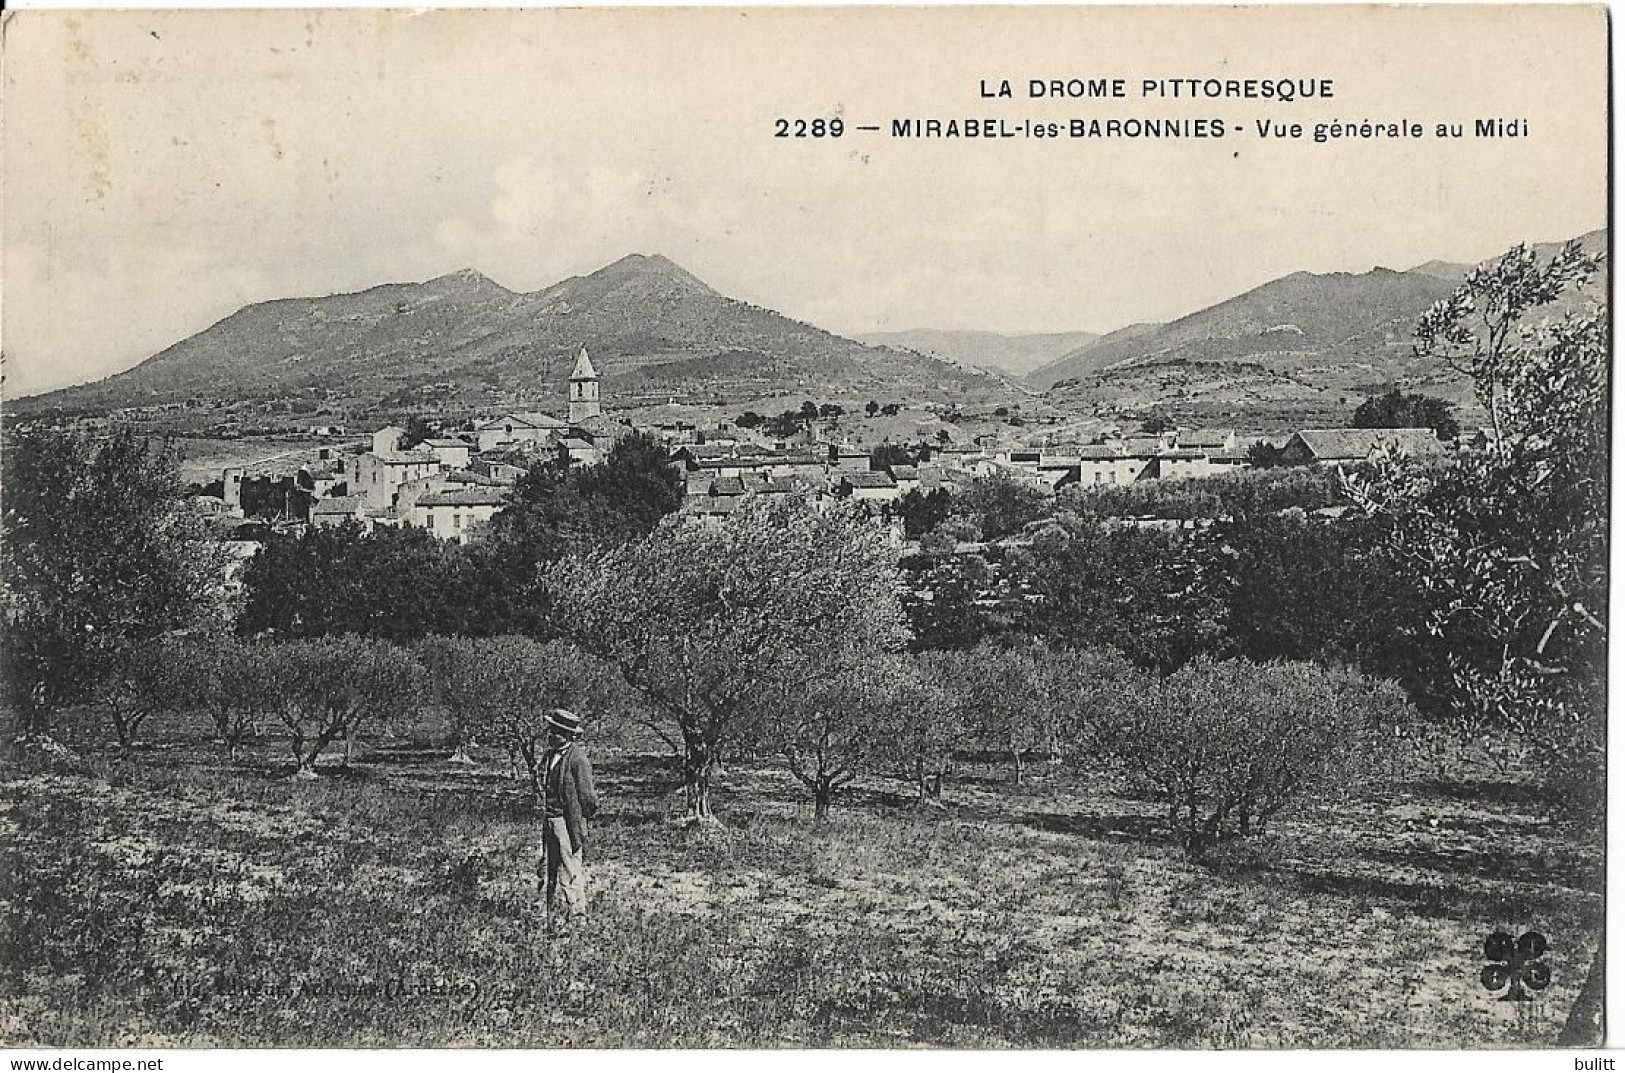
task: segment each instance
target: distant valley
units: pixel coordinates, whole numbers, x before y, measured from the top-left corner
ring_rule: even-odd
[[[1098,339],[1098,334],[1084,331],[1029,334],[1004,334],[986,331],[921,329],[920,330],[869,333],[858,336],[861,341],[874,345],[910,350],[967,366],[973,366],[1020,378]]]

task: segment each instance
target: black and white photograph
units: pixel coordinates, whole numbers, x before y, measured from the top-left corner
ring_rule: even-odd
[[[0,13],[0,911],[0,1049],[37,1058],[238,1048],[495,1050],[1572,1051],[1576,1069],[1612,1069],[1604,1014],[1611,399],[1609,9],[1539,6],[629,7],[502,9],[23,10]]]

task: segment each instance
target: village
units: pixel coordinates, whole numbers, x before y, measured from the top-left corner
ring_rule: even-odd
[[[1111,429],[1087,442],[982,434],[965,443],[921,432],[918,442],[862,445],[806,427],[787,437],[755,422],[716,421],[707,426],[679,420],[640,424],[606,415],[599,377],[586,346],[581,348],[572,371],[565,415],[520,410],[472,421],[463,428],[431,428],[432,434],[415,439],[399,424],[380,427],[365,442],[339,443],[341,428],[312,429],[316,444],[255,463],[224,467],[217,483],[200,489],[192,502],[225,523],[254,516],[285,526],[413,527],[462,544],[477,540],[522,476],[537,465],[583,466],[602,462],[619,439],[639,431],[666,445],[683,481],[682,516],[713,525],[753,498],[797,498],[818,507],[847,499],[883,508],[914,492],[961,491],[980,477],[1003,476],[1052,496],[1068,488],[1114,488],[1147,481],[1209,477],[1251,469],[1262,459],[1273,465],[1357,464],[1394,451],[1422,459],[1443,454],[1448,448],[1429,428],[1301,429],[1284,438],[1213,428],[1169,428],[1154,434]],[[899,545],[905,541],[900,521],[881,511]]]

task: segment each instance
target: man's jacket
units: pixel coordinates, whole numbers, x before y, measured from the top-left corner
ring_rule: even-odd
[[[573,850],[580,853],[585,847],[585,822],[595,815],[598,805],[590,763],[580,744],[570,743],[558,752],[549,752],[544,759],[544,809],[546,818],[564,817]]]

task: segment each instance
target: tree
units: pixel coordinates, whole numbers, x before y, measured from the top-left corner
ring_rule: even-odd
[[[1054,748],[1051,717],[1054,699],[1044,646],[1029,643],[1008,648],[985,642],[970,650],[934,659],[932,666],[957,704],[961,721],[987,750],[1007,753],[1012,759],[1014,784],[1022,785],[1028,755],[1038,751],[1048,753]]]
[[[960,656],[956,653],[926,652],[915,656],[906,674],[899,679],[895,703],[891,710],[893,730],[888,739],[890,755],[903,764],[907,776],[915,786],[918,805],[940,804],[944,781],[956,746],[965,734],[964,709],[952,692],[945,668]]]
[[[761,427],[766,419],[760,414],[754,411],[746,411],[735,419],[735,424],[739,427],[749,430]]]
[[[767,420],[765,429],[770,435],[781,438],[789,438],[804,430],[804,418],[795,411],[785,411],[780,414]]]
[[[285,699],[286,682],[281,675],[282,663],[275,657],[277,650],[269,641],[246,642],[230,635],[188,638],[176,657],[186,662],[194,688],[194,703],[209,715],[219,741],[226,746],[230,761],[237,762],[242,744],[247,737],[260,734],[264,725],[277,718]]]
[[[951,546],[943,555],[922,555],[908,561],[909,586],[903,601],[919,651],[968,649],[983,641],[1025,631],[1028,627],[1029,605],[1022,597],[1006,563],[995,555],[997,549],[989,549],[987,556],[972,554],[953,554]],[[944,529],[927,536],[926,545],[944,534]]]
[[[881,409],[880,404],[874,400],[870,400],[865,407],[865,412],[869,418],[873,418]]]
[[[1434,304],[1417,323],[1414,351],[1418,357],[1435,357],[1457,371],[1473,378],[1475,395],[1490,416],[1497,440],[1506,432],[1506,395],[1513,381],[1524,381],[1542,365],[1538,355],[1550,348],[1550,332],[1527,331],[1526,316],[1559,300],[1572,288],[1583,291],[1601,267],[1601,256],[1588,253],[1577,239],[1565,244],[1557,255],[1542,265],[1534,250],[1520,243],[1494,263],[1476,267],[1450,296]],[[1598,321],[1600,310],[1580,319]]]
[[[902,646],[909,638],[897,598],[898,571],[884,531],[857,513],[841,509],[818,512],[805,504],[750,503],[717,527],[674,518],[647,536],[616,547],[567,557],[547,570],[542,581],[562,632],[593,652],[615,663],[626,680],[646,697],[665,723],[668,742],[682,749],[684,785],[693,819],[711,819],[710,789],[720,761],[760,729],[761,699],[771,691],[790,692],[821,674],[820,654],[855,637],[879,651]]]
[[[1144,418],[1141,425],[1141,431],[1149,435],[1158,435],[1175,429],[1175,423],[1168,416],[1154,410]]]
[[[1452,413],[1453,405],[1444,400],[1420,394],[1402,394],[1396,388],[1386,394],[1371,397],[1355,409],[1351,423],[1354,428],[1431,428],[1440,439],[1456,439],[1461,428]]]
[[[827,403],[818,406],[818,415],[821,419],[830,420],[836,419],[840,417],[844,414],[844,409],[839,404]]]
[[[936,529],[951,515],[953,508],[952,496],[946,489],[936,488],[924,493],[916,487],[900,497],[892,508],[893,513],[903,519],[906,538],[917,540]]]
[[[105,435],[32,429],[14,433],[0,461],[4,498],[0,544],[0,612],[6,625],[0,644],[0,678],[25,734],[48,734],[58,708],[90,698],[104,670],[118,665],[119,657],[137,643],[230,616],[224,586],[226,555],[183,498],[176,450],[120,427]]]
[[[1593,804],[1601,793],[1604,770],[1608,577],[1609,319],[1594,303],[1533,325],[1534,315],[1588,283],[1600,262],[1572,242],[1544,266],[1522,245],[1472,273],[1456,292],[1430,309],[1418,325],[1418,353],[1435,355],[1475,376],[1475,393],[1492,415],[1495,438],[1482,449],[1463,450],[1432,471],[1395,461],[1349,480],[1350,492],[1365,510],[1392,523],[1388,555],[1394,568],[1427,597],[1426,623],[1445,659],[1434,671],[1466,734],[1509,733],[1533,747],[1576,804]]]
[[[454,760],[478,739],[505,747],[511,758],[523,764],[529,791],[540,802],[547,714],[559,706],[601,717],[620,713],[624,687],[608,668],[569,643],[558,641],[540,643],[528,638],[511,636],[480,639],[432,638],[419,647],[420,656],[430,681],[432,696],[453,730]]]
[[[1224,604],[1209,575],[1214,568],[1203,543],[1189,533],[1085,522],[1066,533],[1038,539],[1013,565],[1013,585],[1030,600],[1024,627],[1055,645],[1078,648],[1116,648],[1140,666],[1168,671],[1199,654],[1222,648],[1225,642]]]
[[[421,415],[413,414],[408,419],[400,444],[401,450],[407,450],[415,447],[425,441],[440,435],[441,431],[438,421],[432,423]]]
[[[1351,790],[1383,764],[1394,727],[1408,718],[1403,693],[1393,684],[1364,679],[1351,670],[1299,663],[1256,664],[1245,660],[1212,661],[1203,657],[1162,678],[1147,677],[1104,712],[1088,742],[1112,760],[1140,791],[1150,794],[1165,804],[1169,827],[1195,859],[1222,838],[1253,835],[1290,803],[1312,792]]]
[[[1046,514],[1050,505],[1048,497],[1038,489],[1013,477],[1000,474],[990,474],[976,478],[961,498],[961,511],[979,522],[983,539],[994,540],[1019,532],[1027,524]]]
[[[192,648],[187,642],[171,638],[160,638],[137,643],[112,655],[101,676],[97,697],[122,752],[128,757],[143,724],[159,712],[181,712],[196,705],[199,683]]]
[[[1281,464],[1278,450],[1267,440],[1262,438],[1253,442],[1248,448],[1247,452],[1248,466],[1258,470],[1273,468]]]
[[[909,466],[917,464],[917,456],[906,444],[884,443],[873,449],[870,454],[870,471],[885,471],[894,466]]]
[[[265,635],[286,639],[353,634],[410,642],[432,633],[481,634],[508,629],[511,593],[490,550],[445,541],[422,529],[380,527],[368,533],[353,525],[334,528],[311,528],[300,534],[272,534],[244,570],[245,605],[237,628],[244,636]]]
[[[665,447],[645,432],[634,432],[617,441],[602,464],[567,468],[551,465],[537,466],[518,482],[510,502],[493,518],[490,539],[493,545],[516,558],[510,577],[516,581],[534,577],[536,565],[558,558],[567,551],[624,541],[650,532],[659,520],[677,509],[683,496],[683,482]]]
[[[326,747],[337,740],[345,741],[345,765],[350,762],[360,731],[371,722],[395,723],[414,711],[423,698],[422,667],[402,649],[384,642],[352,637],[328,637],[314,640],[260,643],[247,649],[262,665],[279,699],[275,711],[289,734],[297,778],[315,778],[315,762]]]
[[[1233,652],[1259,662],[1283,659],[1355,664],[1372,674],[1394,678],[1415,689],[1420,684],[1415,664],[1433,648],[1425,628],[1425,607],[1410,581],[1397,575],[1383,553],[1389,537],[1385,520],[1351,516],[1335,519],[1315,518],[1300,511],[1239,515],[1216,525],[1203,539],[1204,555],[1212,565],[1204,576],[1223,605],[1222,619]]]
[[[802,680],[801,676],[779,677],[765,700],[764,737],[784,757],[791,772],[814,796],[816,820],[827,819],[835,793],[860,775],[873,770],[892,753],[907,711],[919,698],[920,687],[912,661],[897,653],[874,652],[850,643],[844,651],[825,651],[818,656],[828,664],[820,671]]]

